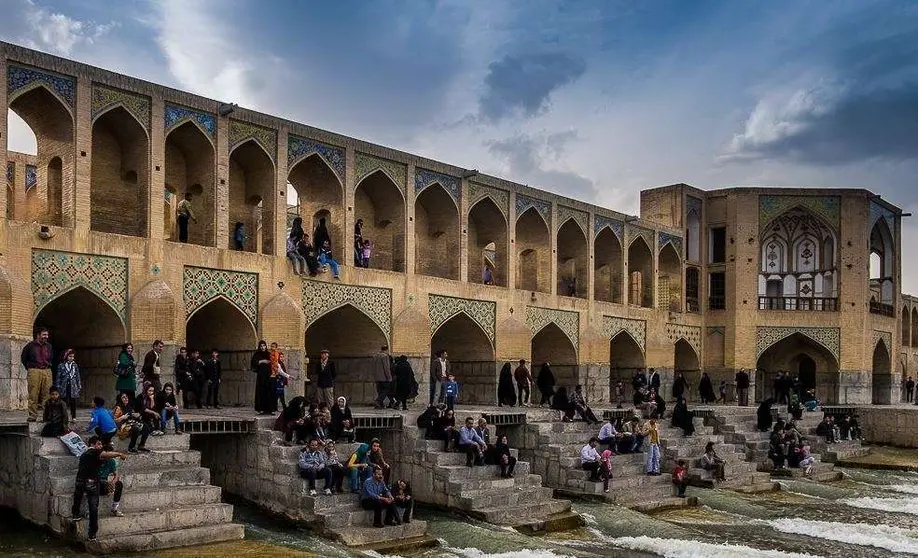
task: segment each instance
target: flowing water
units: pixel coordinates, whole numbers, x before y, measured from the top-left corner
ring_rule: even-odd
[[[586,528],[537,538],[443,513],[423,510],[431,535],[441,540],[438,548],[402,552],[404,558],[533,558],[621,556],[633,557],[660,556],[679,558],[863,557],[880,558],[918,554],[918,474],[877,470],[846,470],[850,478],[832,484],[816,484],[801,479],[782,482],[783,491],[748,496],[722,490],[695,490],[690,493],[699,497],[699,507],[664,511],[650,516],[602,504],[577,503],[574,508],[587,518]],[[251,507],[237,505],[236,521],[246,524],[246,541],[194,548],[195,558],[285,556],[315,556],[342,558],[375,555],[355,552],[299,529],[281,525]],[[36,529],[19,522],[2,519],[0,523],[0,555],[26,558],[82,555]],[[159,553],[155,556],[187,558],[188,548]]]

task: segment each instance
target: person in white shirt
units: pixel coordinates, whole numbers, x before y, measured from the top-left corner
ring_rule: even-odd
[[[592,437],[587,445],[582,448],[580,456],[582,468],[590,473],[589,481],[596,482],[600,480],[599,472],[601,456],[595,448],[599,445],[599,441],[596,437]]]
[[[598,436],[599,443],[606,446],[614,454],[616,450],[618,439],[620,436],[611,421],[612,420],[607,420],[600,429]]]

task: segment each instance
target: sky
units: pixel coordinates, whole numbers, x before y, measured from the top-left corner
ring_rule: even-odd
[[[87,0],[3,0],[0,39],[468,168],[632,214],[638,213],[640,189],[681,182],[705,189],[745,186],[868,188],[917,217],[903,220],[903,245],[918,237],[918,3],[908,0],[807,1],[559,0],[339,0],[335,2],[218,0],[99,1]],[[9,148],[29,151],[35,144],[24,124],[11,117]],[[904,290],[918,294],[918,258],[903,250]]]

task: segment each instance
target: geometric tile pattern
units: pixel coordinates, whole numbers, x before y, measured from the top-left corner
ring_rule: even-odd
[[[559,230],[567,220],[572,219],[579,225],[585,236],[588,236],[588,232],[589,228],[588,224],[589,218],[589,213],[562,205],[558,205],[558,224]]]
[[[166,134],[176,127],[187,122],[192,122],[199,126],[212,141],[215,137],[216,133],[216,118],[212,114],[182,106],[166,104],[164,118],[165,130]]]
[[[725,327],[721,326],[708,326],[707,329],[707,335],[721,334],[721,336],[725,335]]]
[[[288,137],[288,169],[292,169],[298,162],[314,154],[318,155],[335,173],[342,184],[345,179],[345,150],[340,148],[320,143],[290,134]]]
[[[579,312],[527,306],[526,315],[526,323],[534,336],[550,323],[554,323],[571,340],[576,352],[579,347]]]
[[[598,214],[594,216],[594,237],[598,235],[602,230],[604,228],[608,227],[616,236],[622,243],[623,226],[622,222]]]
[[[350,305],[370,318],[381,330],[384,334],[386,339],[390,341],[392,304],[392,293],[391,289],[373,287],[365,287],[318,281],[304,280],[302,290],[302,307],[304,314],[307,328],[318,319],[324,315],[346,305]],[[345,331],[340,334],[345,335]]]
[[[789,209],[798,206],[804,207],[822,217],[835,231],[839,231],[840,207],[840,198],[835,196],[775,195],[759,195],[759,220],[760,230],[764,230],[772,220]]]
[[[658,236],[659,248],[662,249],[666,244],[671,243],[676,250],[681,259],[682,253],[682,238],[679,236],[664,232],[660,231]]]
[[[125,91],[93,84],[92,89],[92,101],[91,106],[93,119],[111,107],[119,105],[132,114],[145,129],[149,131],[150,127],[150,100],[146,97]]]
[[[231,153],[238,145],[249,140],[256,140],[267,153],[273,162],[276,160],[277,142],[277,136],[276,131],[252,124],[236,120],[230,120],[229,141]]]
[[[461,195],[461,189],[459,179],[448,175],[420,168],[416,168],[415,177],[415,196],[419,195],[426,188],[435,183],[440,184],[458,204]]]
[[[379,170],[386,174],[404,194],[407,180],[407,167],[403,164],[369,155],[357,152],[355,158],[355,184],[359,184],[362,179]]]
[[[643,227],[632,225],[628,225],[629,235],[629,247],[634,242],[637,237],[643,238],[646,243],[648,248],[652,251],[655,244],[654,232],[651,230]]]
[[[679,324],[667,323],[665,326],[665,331],[670,341],[674,344],[680,339],[687,341],[695,350],[698,355],[700,355],[701,349],[701,327]]]
[[[77,287],[82,287],[92,292],[112,307],[123,323],[126,322],[126,314],[128,291],[128,260],[124,258],[32,249],[31,288],[34,300],[34,310],[36,314],[51,301]]]
[[[551,202],[546,201],[516,193],[516,213],[517,219],[527,210],[531,207],[536,209],[537,212],[542,215],[545,222],[550,228],[551,218]]]
[[[840,361],[839,355],[840,349],[840,329],[831,327],[756,326],[756,358],[760,357],[768,348],[782,340],[796,333],[800,333],[824,347],[835,357],[836,363]]]
[[[875,349],[879,341],[883,339],[887,351],[891,353],[892,349],[892,336],[890,332],[874,330],[873,333],[873,342],[871,346]]]
[[[702,212],[702,200],[698,198],[690,196],[687,196],[687,204],[686,215],[694,212],[696,216],[700,219]]]
[[[25,170],[25,188],[27,191],[33,187],[37,184],[37,167],[33,165],[26,165]]]
[[[480,184],[471,181],[468,186],[469,198],[469,207],[472,208],[476,202],[485,197],[489,197],[506,217],[509,209],[509,193],[508,191]]]
[[[620,333],[625,331],[638,345],[642,351],[645,350],[646,338],[646,321],[612,316],[602,315],[601,331],[603,336],[610,340]]]
[[[495,341],[496,321],[496,302],[477,300],[430,294],[428,298],[430,329],[432,335],[445,323],[457,314],[464,314],[481,327],[493,346]]]
[[[183,273],[183,299],[187,318],[200,308],[215,298],[222,298],[236,307],[246,316],[257,331],[258,308],[258,274],[189,266],[184,266]]]
[[[893,241],[897,238],[896,231],[896,220],[894,212],[878,202],[872,200],[870,203],[870,219],[868,229],[868,231],[872,231],[874,225],[880,218],[884,219],[892,235]]]
[[[11,185],[14,183],[15,175],[15,163],[11,161],[7,161],[7,170],[6,175],[7,179],[7,183]]]
[[[72,108],[75,102],[75,79],[68,77],[56,75],[33,69],[12,65],[8,65],[8,99],[11,103],[18,92],[27,88],[31,89],[31,84],[41,83],[58,96]]]

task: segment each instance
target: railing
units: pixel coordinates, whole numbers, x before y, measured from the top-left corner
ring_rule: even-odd
[[[759,296],[759,310],[814,311],[836,312],[839,308],[838,299],[834,298],[810,297],[789,297]]]
[[[400,415],[386,415],[382,416],[370,415],[355,415],[353,416],[355,429],[390,430],[396,430],[402,428],[402,419]]]
[[[182,425],[183,431],[187,434],[248,434],[256,431],[256,425],[254,420],[236,419],[220,420],[205,418],[200,419],[192,416],[182,420]]]
[[[696,313],[700,312],[700,306],[698,296],[694,297],[686,297],[686,311],[690,313]]]
[[[708,306],[709,310],[725,310],[725,296],[711,296],[708,300]]]
[[[870,313],[890,317],[895,317],[895,307],[891,305],[871,300],[869,305]]]
[[[526,424],[527,420],[526,413],[505,412],[501,412],[486,413],[482,414],[483,418],[490,424],[494,426],[513,426]]]

